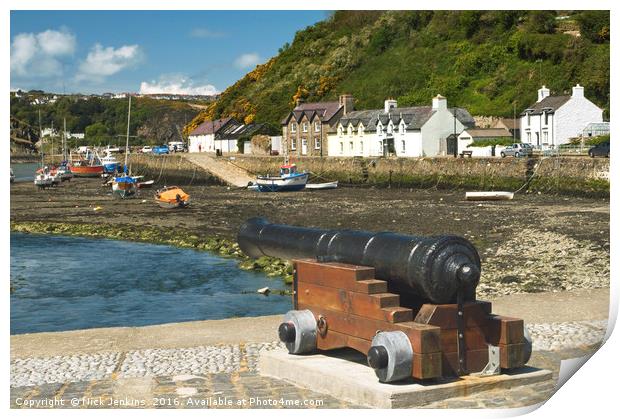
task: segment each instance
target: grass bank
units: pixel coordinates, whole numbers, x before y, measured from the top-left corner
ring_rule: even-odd
[[[42,234],[49,234],[95,238],[102,238],[159,244],[211,252],[223,257],[233,257],[239,259],[239,269],[264,271],[268,276],[281,276],[286,284],[291,284],[293,269],[290,262],[275,258],[267,257],[256,259],[248,258],[241,250],[236,242],[225,238],[217,237],[200,237],[188,231],[166,229],[149,226],[121,225],[98,225],[55,222],[28,222],[11,222],[11,231],[23,233]]]

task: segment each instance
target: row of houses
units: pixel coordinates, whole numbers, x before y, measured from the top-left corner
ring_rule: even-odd
[[[584,94],[584,88],[578,84],[572,88],[572,95],[551,95],[549,89],[544,86],[539,89],[537,101],[521,113],[518,119],[500,119],[491,127],[477,127],[474,119],[465,108],[449,107],[447,98],[439,95],[431,99],[428,106],[400,107],[395,99],[385,99],[383,109],[355,110],[353,95],[341,95],[337,101],[306,103],[298,102],[295,107],[281,122],[282,134],[279,152],[292,157],[313,156],[371,157],[380,156],[412,157],[457,155],[477,141],[492,138],[512,138],[517,142],[522,141],[543,149],[555,147],[569,142],[572,137],[601,135],[609,132],[609,123],[603,122],[603,110],[587,99]],[[257,134],[265,134],[267,130],[261,130],[260,124],[243,125],[230,117],[214,121],[206,121],[189,134],[189,150],[195,152],[239,152],[238,143],[242,132],[244,138]]]

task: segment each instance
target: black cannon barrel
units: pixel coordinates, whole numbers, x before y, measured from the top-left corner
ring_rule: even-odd
[[[475,298],[475,292],[480,276],[480,258],[474,246],[464,238],[452,235],[425,237],[405,235],[388,232],[372,232],[345,230],[328,230],[273,224],[263,218],[251,218],[241,226],[237,239],[241,250],[250,257],[272,256],[284,259],[313,258],[324,261],[333,261],[374,267],[376,278],[391,282],[400,290],[437,304],[453,303],[460,286],[466,301]]]

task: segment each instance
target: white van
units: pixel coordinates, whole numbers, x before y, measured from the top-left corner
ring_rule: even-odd
[[[183,142],[177,141],[173,141],[175,142],[169,142],[168,145],[170,152],[183,152],[186,150],[185,145]]]

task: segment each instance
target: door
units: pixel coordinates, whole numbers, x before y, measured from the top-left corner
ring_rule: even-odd
[[[302,155],[307,155],[307,151],[308,145],[307,139],[302,139]]]
[[[458,150],[458,146],[457,141],[458,143],[457,137],[454,135],[450,135],[447,139],[447,155],[452,155],[457,158]]]

